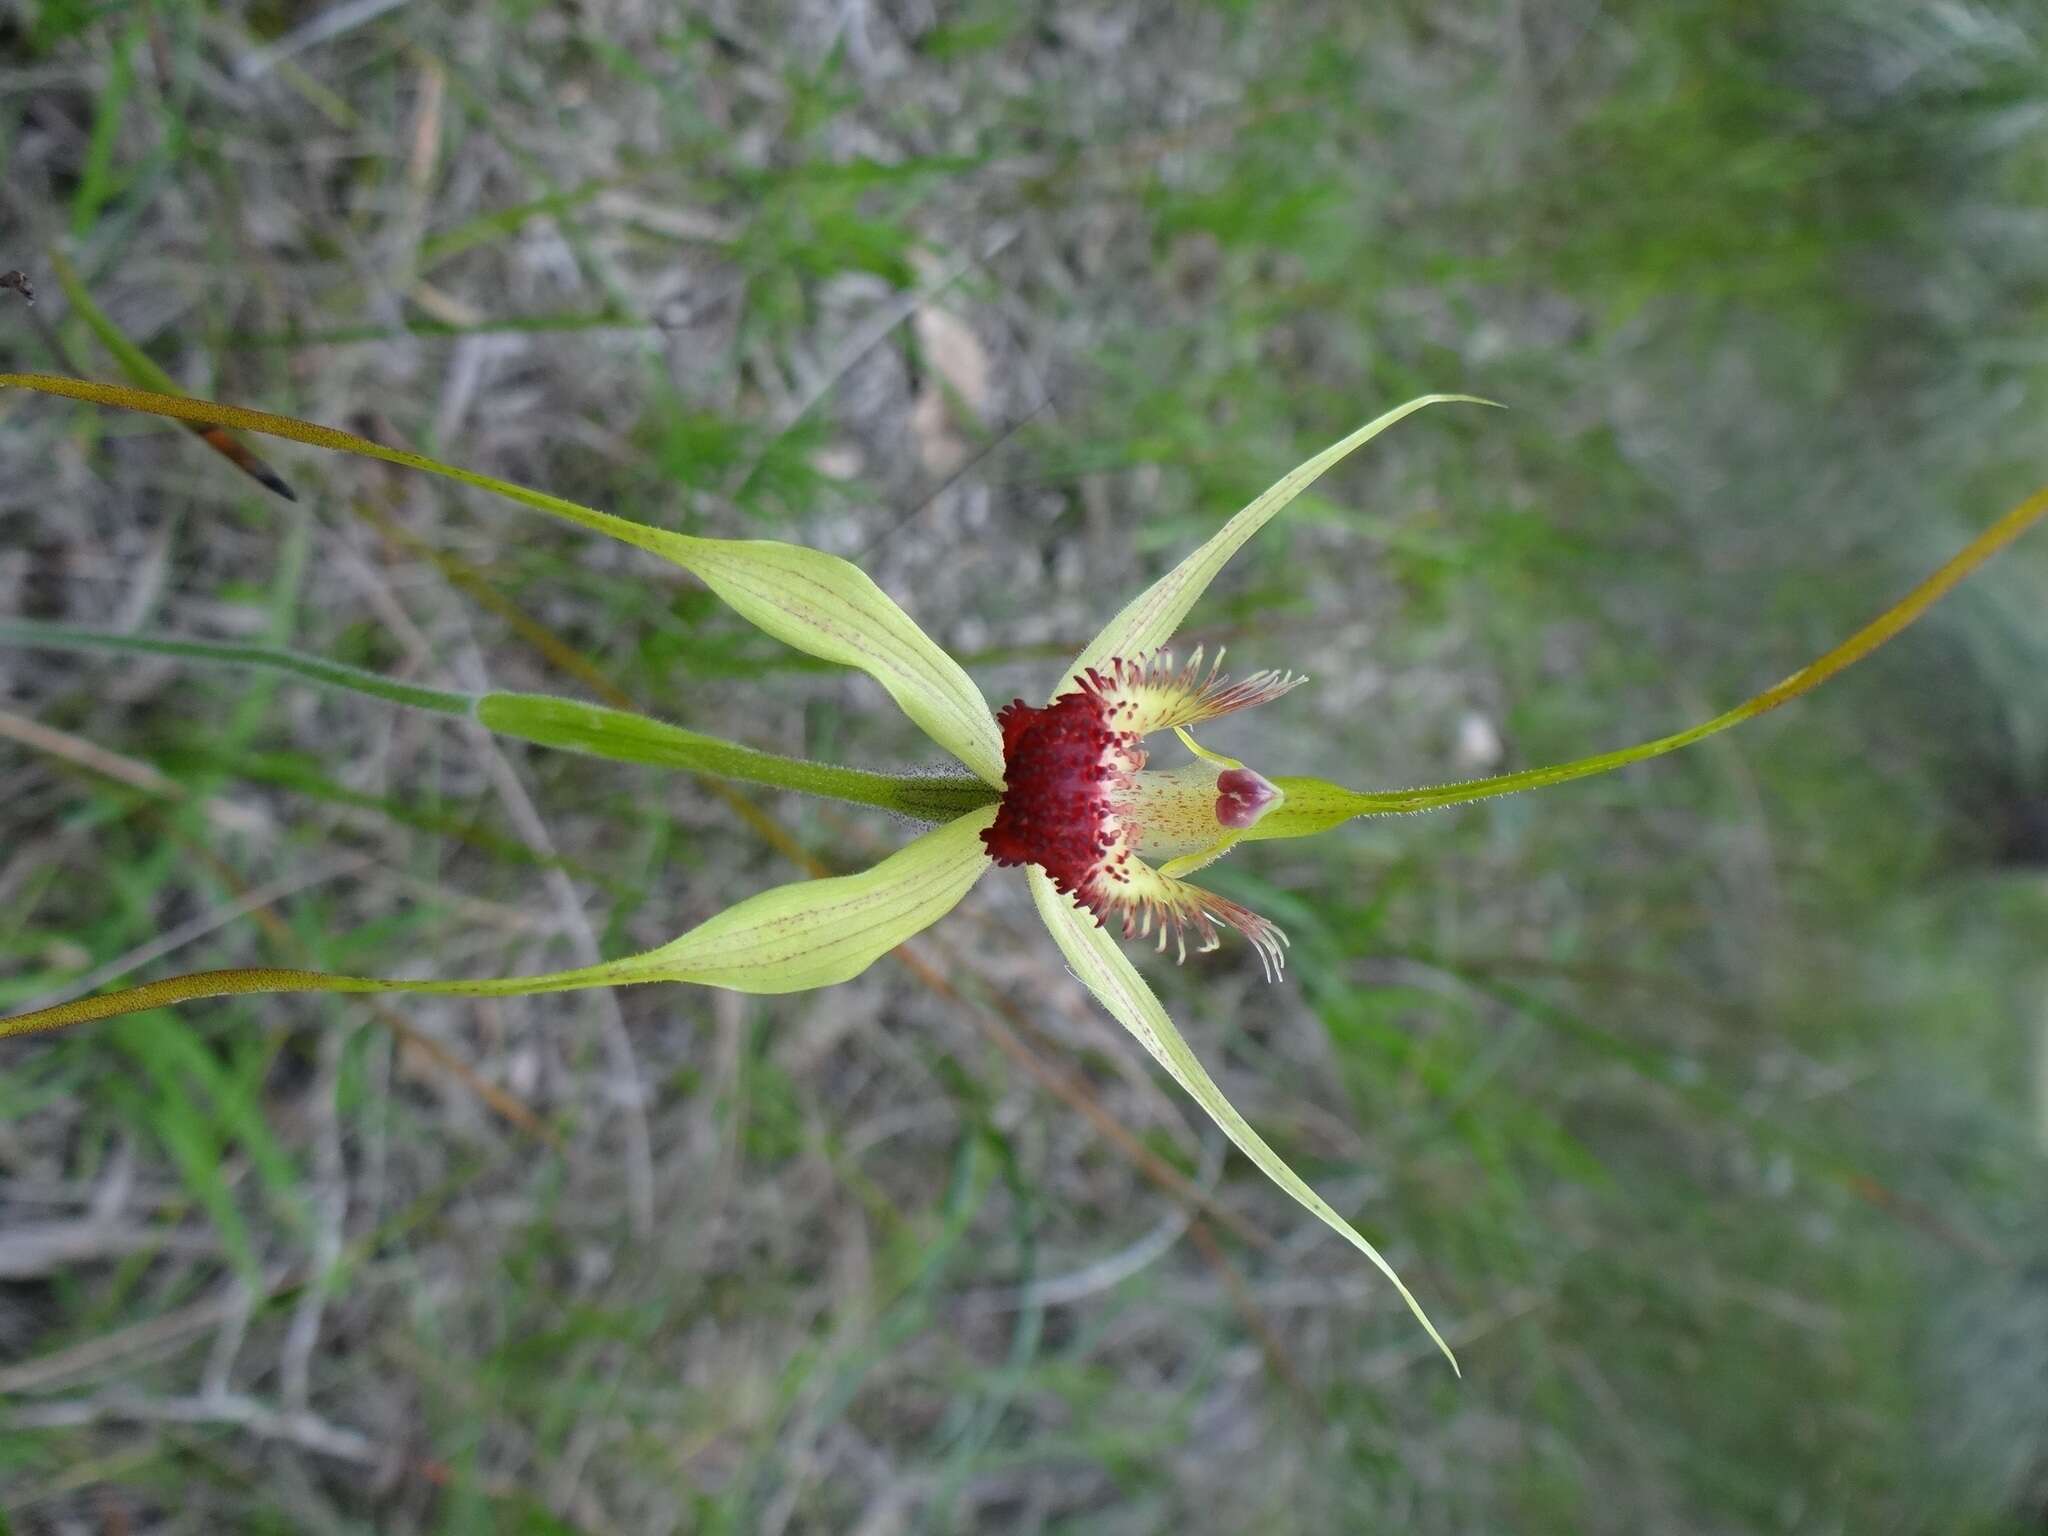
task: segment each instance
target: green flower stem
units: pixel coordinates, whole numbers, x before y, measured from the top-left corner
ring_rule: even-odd
[[[877,807],[921,820],[941,823],[996,800],[999,792],[977,778],[956,774],[883,774],[768,753],[621,710],[546,695],[500,692],[475,695],[399,682],[359,668],[279,648],[143,634],[119,634],[78,627],[19,621],[0,623],[0,645],[145,654],[257,668],[439,714],[474,718],[495,732],[548,747],[762,785]]]

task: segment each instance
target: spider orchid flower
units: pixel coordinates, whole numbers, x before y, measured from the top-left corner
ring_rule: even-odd
[[[1185,879],[1242,841],[1312,835],[1364,814],[1427,809],[1582,777],[1682,747],[1797,696],[1881,644],[2048,510],[2047,490],[2007,515],[1877,621],[1775,688],[1691,730],[1590,759],[1437,788],[1364,794],[1318,779],[1273,778],[1197,745],[1190,728],[1281,696],[1306,680],[1290,672],[1260,671],[1233,682],[1199,650],[1178,663],[1166,647],[1188,612],[1238,549],[1333,465],[1411,413],[1464,395],[1426,395],[1387,412],[1292,470],[1114,617],[1077,657],[1043,706],[1015,699],[993,713],[963,668],[851,562],[797,545],[681,536],[295,418],[74,379],[0,374],[0,388],[17,387],[332,448],[452,478],[663,556],[688,570],[751,623],[803,652],[867,672],[972,777],[894,778],[773,756],[617,710],[535,695],[492,693],[473,698],[387,682],[313,658],[239,654],[215,658],[271,665],[415,706],[472,716],[494,730],[534,742],[883,805],[938,824],[862,873],[787,884],[747,898],[661,947],[592,966],[513,978],[420,981],[253,967],[176,976],[0,1020],[0,1039],[208,996],[285,991],[515,995],[666,981],[774,995],[845,982],[949,912],[992,867],[1022,867],[1037,911],[1075,975],[1268,1177],[1376,1265],[1456,1370],[1451,1349],[1388,1262],[1245,1122],[1200,1063],[1108,926],[1162,950],[1215,949],[1223,926],[1247,938],[1272,978],[1283,967],[1286,939],[1271,922]],[[122,645],[115,637],[0,626],[0,643]],[[1147,738],[1174,732],[1193,754],[1181,767],[1153,769]],[[168,641],[158,648],[199,656],[206,645]]]

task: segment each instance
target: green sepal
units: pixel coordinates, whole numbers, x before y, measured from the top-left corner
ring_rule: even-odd
[[[500,495],[538,511],[657,554],[690,571],[750,622],[797,650],[869,673],[927,735],[990,785],[1002,784],[1002,741],[993,716],[967,673],[858,567],[839,557],[789,544],[692,537],[638,523],[557,496],[289,416],[180,396],[48,375],[0,374],[0,388],[15,387],[201,424],[282,438],[411,468]]]
[[[494,732],[549,747],[731,779],[874,806],[929,822],[948,821],[996,801],[999,792],[978,778],[961,775],[888,775],[763,752],[626,711],[555,696],[495,691],[476,700],[476,719]]]
[[[475,695],[399,681],[356,667],[281,648],[141,633],[119,633],[28,620],[0,623],[0,645],[153,655],[271,671],[309,682],[445,715],[472,716],[496,732],[541,745],[871,805],[927,822],[946,821],[997,799],[999,791],[979,779],[959,774],[882,774],[768,753],[626,711],[555,696],[504,692]]]
[[[1202,1065],[1123,950],[1092,914],[1055,889],[1050,879],[1036,866],[1028,868],[1029,883],[1038,911],[1078,978],[1268,1178],[1362,1253],[1394,1287],[1411,1312],[1457,1372],[1457,1358],[1413,1295],[1380,1252],[1313,1190],[1237,1111]]]
[[[996,813],[991,805],[931,830],[871,868],[860,873],[781,886],[750,897],[657,949],[590,966],[528,976],[455,980],[417,980],[342,976],[303,970],[248,968],[188,974],[87,997],[0,1020],[0,1039],[61,1028],[205,997],[273,992],[406,993],[466,996],[514,996],[656,982],[685,982],[756,994],[797,992],[846,981],[950,911],[992,863],[979,837]]]
[[[1275,778],[1286,798],[1243,835],[1245,842],[1315,835],[1362,815],[1408,813],[1458,805],[1585,778],[1677,751],[1796,699],[1867,656],[1908,627],[1970,573],[2048,515],[2048,488],[2043,488],[2010,510],[1891,606],[1831,650],[1769,688],[1700,724],[1635,745],[1583,758],[1480,779],[1391,791],[1359,792],[1315,778]]]
[[[1435,403],[1495,404],[1466,394],[1432,394],[1411,400],[1388,411],[1294,468],[1234,516],[1220,531],[1118,613],[1076,659],[1057,693],[1066,691],[1090,667],[1100,668],[1113,658],[1135,659],[1162,648],[1180,627],[1184,618],[1238,549],[1333,466],[1401,420]]]

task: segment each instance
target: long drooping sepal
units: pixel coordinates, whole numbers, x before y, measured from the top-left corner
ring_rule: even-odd
[[[474,718],[494,732],[548,747],[870,805],[924,821],[943,822],[998,799],[998,791],[976,776],[917,773],[885,774],[768,753],[628,711],[557,696],[498,691],[472,694],[409,683],[316,656],[267,646],[140,633],[121,633],[30,620],[0,623],[0,645],[151,655],[263,670],[439,714]]]
[[[1030,887],[1039,912],[1076,975],[1094,995],[1196,1101],[1233,1142],[1276,1184],[1366,1256],[1385,1276],[1456,1371],[1456,1357],[1411,1292],[1380,1253],[1302,1179],[1236,1111],[1196,1057],[1130,960],[1090,913],[1059,893],[1039,869],[1028,870]]]
[[[671,943],[637,958],[657,971],[654,979],[682,980],[758,994],[795,992],[845,982],[949,912],[992,865],[980,836],[996,816],[991,804],[926,833],[867,872],[781,886],[743,901]]]
[[[1495,403],[1467,395],[1435,394],[1415,398],[1383,414],[1295,468],[1235,515],[1222,530],[1122,610],[1077,657],[1057,693],[1073,686],[1091,668],[1103,668],[1113,657],[1137,658],[1163,647],[1179,628],[1184,617],[1239,548],[1334,465],[1390,427],[1432,404],[1457,402],[1490,405]]]
[[[302,970],[252,968],[195,973],[78,999],[0,1021],[0,1038],[42,1032],[195,999],[245,993],[302,992],[509,996],[655,982],[685,982],[759,994],[796,992],[846,981],[950,911],[990,865],[979,834],[993,819],[994,807],[985,807],[927,833],[865,872],[778,887],[746,899],[660,948],[592,966],[530,976],[446,981],[354,977]]]
[[[763,752],[631,712],[554,696],[494,691],[476,699],[476,719],[495,732],[550,747],[712,776],[877,807],[923,821],[948,822],[971,810],[994,806],[999,792],[980,778],[961,774],[886,774]]]
[[[868,672],[931,738],[989,784],[1001,785],[1002,742],[989,709],[966,672],[860,569],[835,555],[770,541],[734,541],[687,536],[641,524],[549,494],[299,419],[191,398],[55,376],[0,373],[0,388],[17,387],[180,420],[282,438],[420,470],[500,495],[536,510],[657,554],[690,571],[750,622],[799,651]]]
[[[1676,751],[1788,703],[1864,658],[1905,629],[1973,571],[2048,515],[2048,488],[2041,489],[2008,512],[1892,606],[1820,658],[1743,703],[1691,728],[1623,749],[1575,760],[1472,781],[1391,791],[1361,792],[1315,778],[1277,778],[1285,800],[1242,835],[1245,841],[1314,835],[1360,816],[1431,810],[1584,778]]]

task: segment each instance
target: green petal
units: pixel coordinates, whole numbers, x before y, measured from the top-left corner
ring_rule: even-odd
[[[1239,1114],[1204,1069],[1128,957],[1092,915],[1055,890],[1049,878],[1035,866],[1026,871],[1038,910],[1074,971],[1095,996],[1202,1107],[1231,1140],[1276,1184],[1364,1254],[1387,1278],[1456,1371],[1457,1359],[1410,1291],[1378,1251],[1300,1178]]]
[[[390,993],[484,996],[522,995],[664,981],[696,983],[752,993],[786,993],[831,985],[858,975],[884,954],[939,919],[961,899],[991,863],[979,835],[994,819],[995,807],[989,805],[932,830],[864,873],[781,886],[742,901],[665,946],[598,965],[530,976],[441,981],[354,977],[299,970],[248,968],[176,976],[0,1020],[0,1040],[206,997],[269,992]]]
[[[0,373],[0,388],[17,387],[197,423],[278,437],[413,468],[504,496],[523,505],[655,553],[690,571],[748,620],[799,651],[868,672],[930,737],[985,781],[999,787],[1002,781],[1001,735],[985,702],[966,672],[856,566],[834,555],[771,541],[731,541],[687,536],[640,524],[555,496],[300,419],[190,398],[54,376]]]
[[[1290,471],[1231,519],[1219,533],[1121,611],[1076,659],[1060,692],[1089,667],[1098,667],[1115,657],[1135,658],[1164,646],[1179,628],[1187,613],[1239,548],[1335,464],[1391,426],[1431,404],[1457,402],[1491,405],[1495,403],[1467,395],[1434,394],[1416,398],[1389,411]]]

